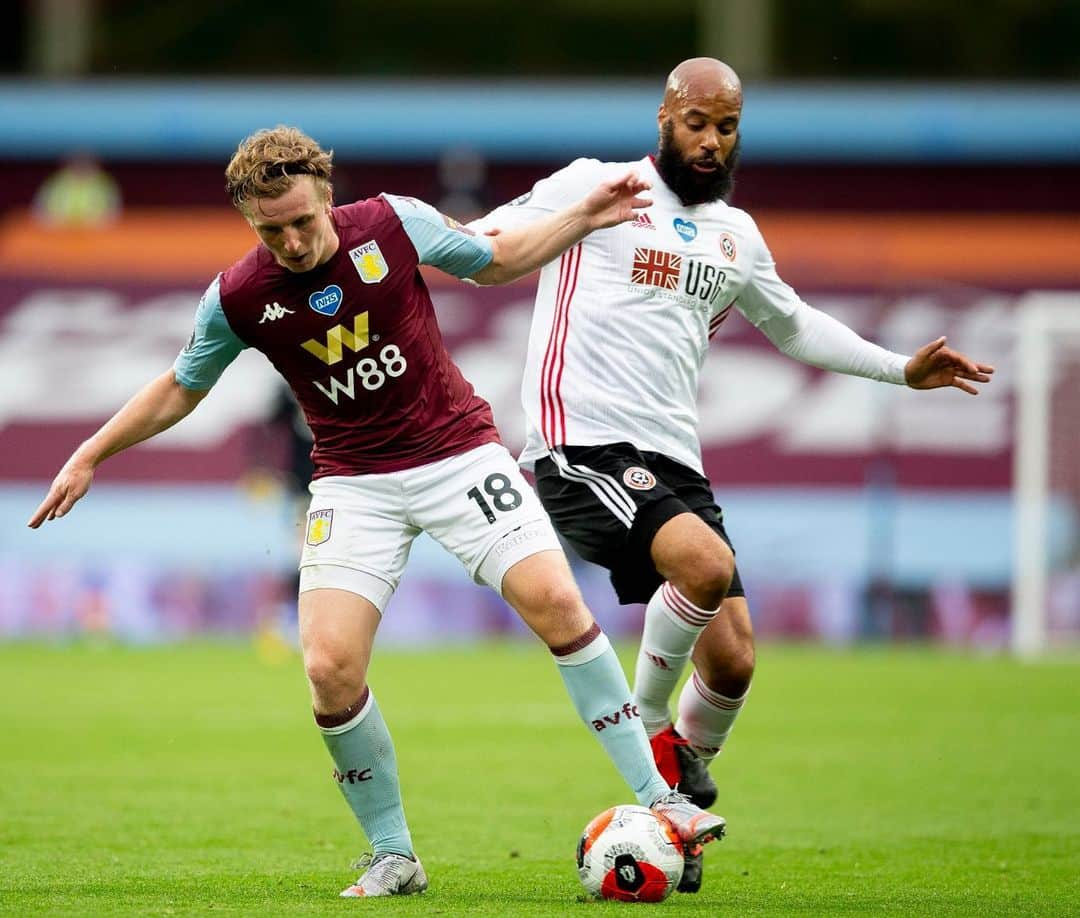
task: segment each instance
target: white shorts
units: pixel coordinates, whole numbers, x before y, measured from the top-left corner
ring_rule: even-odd
[[[399,582],[414,538],[425,531],[459,559],[472,578],[501,592],[503,577],[513,564],[543,550],[563,550],[546,513],[509,452],[501,444],[489,443],[468,452],[418,467],[390,473],[322,477],[310,483],[312,495],[300,565],[300,592],[321,588],[345,589],[363,596],[382,612]]]

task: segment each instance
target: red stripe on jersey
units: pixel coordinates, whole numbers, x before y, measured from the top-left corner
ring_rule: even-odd
[[[556,392],[561,376],[567,330],[567,312],[577,279],[577,267],[580,261],[580,243],[563,254],[560,263],[560,275],[556,296],[556,308],[541,374],[541,398],[542,434],[548,446],[557,445],[557,431],[562,431],[565,438],[565,419],[561,399]]]
[[[708,337],[710,340],[717,332],[720,326],[728,316],[734,304],[733,300],[716,316],[710,321]]]
[[[552,430],[553,420],[549,422],[549,416],[553,415],[553,406],[549,395],[549,391],[559,316],[569,260],[569,252],[564,252],[560,259],[560,270],[555,301],[556,307],[553,315],[551,329],[541,370],[540,390],[541,410],[541,432],[546,444],[550,447],[553,443],[554,438]]]
[[[570,305],[574,295],[580,266],[583,254],[580,242],[571,252],[572,276],[564,303],[563,314],[563,326],[562,339],[558,347],[559,367],[553,393],[556,405],[556,415],[558,419],[560,429],[559,436],[559,445],[566,445],[566,428],[565,411],[561,395],[561,382],[565,361],[565,346],[568,335],[569,313]]]

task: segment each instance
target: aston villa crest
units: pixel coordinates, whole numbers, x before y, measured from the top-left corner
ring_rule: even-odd
[[[372,240],[350,250],[349,255],[363,283],[368,284],[376,284],[382,281],[387,275],[390,270],[376,240]]]
[[[306,543],[311,546],[317,546],[329,540],[331,534],[333,517],[333,508],[309,512]]]

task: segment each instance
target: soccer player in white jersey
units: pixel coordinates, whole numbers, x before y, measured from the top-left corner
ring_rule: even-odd
[[[738,75],[721,61],[702,57],[680,63],[669,76],[658,114],[659,152],[632,164],[580,159],[540,182],[528,193],[469,225],[496,234],[558,210],[599,180],[633,169],[651,183],[653,202],[636,220],[591,234],[541,271],[522,390],[528,434],[521,462],[535,470],[538,494],[560,532],[582,557],[608,568],[621,603],[646,602],[646,620],[635,672],[635,695],[662,774],[700,805],[711,806],[718,792],[706,766],[719,754],[746,699],[755,665],[751,618],[723,518],[703,469],[696,429],[698,376],[711,337],[734,307],[785,354],[815,366],[919,389],[953,386],[975,395],[974,382],[988,382],[992,369],[946,347],[944,338],[931,342],[909,358],[874,345],[806,303],[780,279],[767,246],[750,215],[725,203],[738,156],[742,93]],[[694,672],[679,695],[677,721],[672,725],[669,698],[690,656]],[[690,858],[680,890],[693,892],[700,886],[700,853]]]
[[[192,339],[171,367],[141,390],[67,460],[30,522],[32,529],[66,514],[86,492],[101,461],[172,426],[194,410],[232,360],[249,345],[263,351],[290,385],[314,435],[312,497],[300,575],[300,631],[315,720],[335,766],[333,777],[373,848],[365,874],[341,893],[348,898],[419,893],[428,886],[404,816],[393,743],[366,675],[375,634],[417,535],[424,530],[458,557],[471,576],[497,590],[550,649],[574,706],[640,801],[666,816],[689,844],[721,837],[724,821],[671,791],[652,760],[648,740],[615,653],[582,601],[550,522],[494,428],[490,408],[467,383],[445,349],[419,265],[424,263],[481,283],[503,283],[534,270],[594,229],[630,219],[647,201],[637,196],[649,186],[628,172],[595,188],[560,212],[493,240],[478,236],[416,199],[385,195],[335,208],[332,203],[330,154],[294,127],[257,132],[241,144],[225,172],[234,203],[262,242],[214,279],[198,307]]]

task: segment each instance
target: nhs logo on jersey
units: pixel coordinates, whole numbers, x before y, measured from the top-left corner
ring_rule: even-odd
[[[687,243],[693,242],[698,233],[697,225],[692,221],[685,220],[677,216],[673,221],[673,227],[677,234]]]
[[[328,316],[334,316],[342,305],[343,299],[343,292],[340,286],[332,284],[323,289],[314,292],[309,295],[309,306],[318,313]]]
[[[362,282],[366,284],[376,284],[380,282],[387,276],[389,269],[387,262],[375,240],[371,240],[349,251],[350,257]]]

